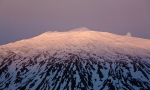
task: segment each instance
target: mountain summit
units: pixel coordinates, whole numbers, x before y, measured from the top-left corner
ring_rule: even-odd
[[[47,32],[33,38],[19,41],[12,43],[0,46],[0,90],[61,90],[138,90],[142,89],[144,90],[150,88],[150,40],[119,35],[113,34],[107,32],[103,32],[93,31],[86,28],[79,28],[66,32]]]

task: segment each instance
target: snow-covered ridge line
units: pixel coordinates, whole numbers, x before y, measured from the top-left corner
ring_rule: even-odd
[[[150,50],[150,40],[143,39],[132,37],[123,36],[109,33],[107,32],[102,32],[90,30],[84,27],[83,27],[81,28],[80,28],[68,31],[69,32],[47,32],[33,38],[24,40],[18,41],[17,42],[4,45],[0,46],[0,52],[2,52],[2,50],[6,50],[17,51],[15,50],[23,51],[19,49],[29,49],[38,50],[57,49],[61,50],[62,49],[72,49],[72,47],[77,47],[73,49],[75,50],[80,49],[85,49],[85,47],[90,47],[92,51],[92,48],[93,47],[96,49],[93,49],[94,51],[97,50],[105,50],[105,48],[112,48],[116,49],[119,48],[125,51],[124,49],[137,48]]]

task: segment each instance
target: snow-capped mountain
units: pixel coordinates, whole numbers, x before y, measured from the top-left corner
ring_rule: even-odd
[[[66,32],[47,32],[40,35],[27,40],[23,40],[8,44],[0,46],[0,90],[149,90],[150,88],[150,40],[132,37],[118,35],[104,32],[93,31],[86,28],[80,28]]]

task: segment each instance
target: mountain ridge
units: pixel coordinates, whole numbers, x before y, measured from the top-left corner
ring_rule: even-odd
[[[26,39],[18,41],[17,42],[23,41],[21,42],[31,40],[35,38],[39,38],[37,37],[43,38],[45,36],[45,39],[48,39],[46,37],[49,37],[50,40],[51,36],[50,38],[51,34],[53,38],[54,36],[55,38],[55,34],[57,36],[58,34],[61,39],[62,36],[60,35],[66,34],[66,36],[70,36],[73,35],[79,37],[86,37],[86,39],[89,34],[89,37],[93,37],[94,35],[98,36],[99,33],[99,37],[101,35],[103,35],[103,37],[106,37],[111,39],[111,38],[115,36],[116,37],[112,39],[117,39],[119,38],[116,36],[120,36],[123,38],[121,39],[125,38],[124,40],[125,41],[125,39],[130,39],[134,39],[141,40],[142,42],[142,40],[146,42],[147,40],[149,46],[150,44],[150,40],[149,39],[145,39],[133,37],[130,37],[119,35],[106,32],[104,32],[94,31],[84,27],[82,27],[80,28],[74,29],[69,31],[61,32],[54,31],[52,32],[53,31],[42,33],[44,34],[39,35],[29,39]],[[3,46],[11,44],[14,44],[12,43],[8,43],[10,44],[1,45],[0,47]],[[79,33],[80,36],[78,36]],[[96,38],[99,39],[101,38]],[[81,34],[83,35],[80,35]]]
[[[73,47],[73,46],[79,49],[83,48],[87,46],[94,47],[96,47],[96,49],[103,50],[103,48],[114,48],[121,47],[123,50],[123,47],[127,49],[128,49],[127,47],[131,48],[135,48],[135,47],[143,49],[147,49],[150,50],[150,40],[140,39],[137,38],[124,36],[113,34],[106,32],[101,32],[89,30],[86,28],[81,28],[74,30],[72,32],[72,30],[68,32],[54,32],[44,33],[38,36],[34,37],[30,39],[23,40],[8,44],[0,46],[0,51],[2,47],[4,49],[2,50],[12,49],[13,51],[17,51],[19,48],[23,47],[21,48],[32,49],[30,48],[37,50],[45,50],[55,48],[53,49],[58,49],[58,48],[63,50],[63,48],[68,48],[68,49]],[[83,29],[85,30],[82,30]]]

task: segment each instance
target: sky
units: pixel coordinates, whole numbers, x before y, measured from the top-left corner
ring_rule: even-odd
[[[13,42],[24,39],[27,39],[38,35],[43,33],[47,31],[66,31],[77,28],[82,27],[86,27],[93,30],[105,32],[116,33],[114,34],[124,35],[128,32],[129,32],[133,35],[132,36],[141,38],[150,39],[150,0],[0,0],[0,45],[1,45]]]

